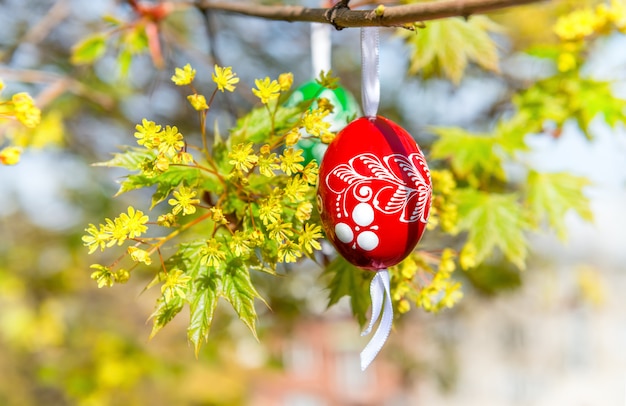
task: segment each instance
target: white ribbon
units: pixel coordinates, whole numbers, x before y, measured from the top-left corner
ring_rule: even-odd
[[[332,26],[328,24],[318,23],[311,23],[311,48],[313,77],[319,77],[319,75],[322,70],[327,74],[331,68],[331,32]]]
[[[378,27],[361,27],[361,50],[362,84],[362,103],[365,116],[372,118],[376,117],[380,98],[379,63],[379,42]]]
[[[375,358],[384,345],[390,333],[393,320],[393,311],[390,290],[390,279],[388,271],[385,269],[377,272],[370,285],[370,292],[372,304],[372,313],[369,325],[361,335],[364,336],[369,334],[380,315],[382,309],[382,317],[378,327],[372,338],[360,354],[361,364],[361,370],[364,371]]]

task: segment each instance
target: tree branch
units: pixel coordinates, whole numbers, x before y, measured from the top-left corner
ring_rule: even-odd
[[[385,7],[382,16],[376,15],[373,10],[356,10],[342,9],[338,10],[334,21],[335,25],[341,28],[370,26],[395,27],[420,21],[424,21],[458,16],[467,17],[474,14],[543,1],[546,0],[444,0],[406,5]],[[239,3],[201,0],[195,5],[202,10],[213,10],[266,19],[293,22],[307,22],[330,23],[325,14],[328,9],[317,9],[300,6],[280,5],[263,5],[252,3]]]

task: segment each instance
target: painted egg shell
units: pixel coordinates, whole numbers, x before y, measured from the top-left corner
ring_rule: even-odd
[[[335,132],[340,130],[348,124],[350,120],[361,115],[359,105],[353,95],[344,88],[340,86],[332,90],[324,87],[314,81],[311,81],[299,86],[290,97],[285,104],[287,107],[294,106],[304,101],[314,100],[318,98],[325,98],[329,100],[334,107],[333,111],[324,119],[331,124],[329,130]],[[327,145],[323,143],[317,138],[303,138],[296,144],[297,148],[303,149],[304,165],[314,159],[320,163],[327,148]],[[317,108],[317,103],[313,102],[311,108]]]
[[[425,159],[416,142],[404,129],[387,119],[379,116],[375,118],[362,117],[352,122],[339,132],[329,147],[320,166],[318,189],[318,206],[326,235],[341,255],[354,265],[371,270],[380,270],[399,263],[413,250],[425,230],[430,209],[432,191],[429,171]]]

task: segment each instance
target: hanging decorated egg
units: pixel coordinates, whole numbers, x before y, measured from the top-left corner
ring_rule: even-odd
[[[354,265],[371,270],[381,270],[398,263],[411,253],[425,230],[430,209],[432,189],[429,171],[424,157],[414,139],[402,128],[388,119],[378,116],[374,118],[362,117],[353,121],[340,131],[329,146],[319,169],[318,202],[322,223],[327,236],[341,255]]]
[[[325,88],[315,81],[310,81],[297,88],[286,102],[286,107],[295,106],[305,101],[313,101],[311,108],[313,109],[317,108],[317,102],[313,100],[320,98],[325,98],[329,100],[334,107],[333,111],[324,119],[331,124],[329,130],[333,132],[338,131],[344,127],[353,119],[361,115],[360,108],[353,95],[344,88],[340,86],[334,89]],[[316,137],[307,137],[305,132],[302,137],[295,146],[303,150],[304,165],[314,159],[319,163],[322,159],[328,145],[323,143]]]

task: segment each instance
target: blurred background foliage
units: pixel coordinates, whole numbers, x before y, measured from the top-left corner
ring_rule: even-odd
[[[124,1],[35,0],[4,0],[0,5],[0,77],[4,82],[3,96],[27,91],[41,110],[41,124],[31,129],[16,122],[2,121],[0,141],[24,149],[18,165],[0,167],[0,346],[0,405],[129,405],[166,404],[243,405],[257,370],[280,367],[280,362],[258,345],[230,309],[219,305],[208,342],[196,358],[185,340],[186,314],[148,342],[151,329],[147,322],[158,292],[142,291],[153,275],[143,270],[127,284],[113,289],[99,289],[90,278],[89,264],[114,260],[108,252],[89,259],[81,238],[88,223],[114,217],[135,201],[150,198],[145,191],[112,199],[123,171],[90,166],[94,162],[107,161],[118,146],[132,143],[134,125],[144,118],[177,125],[186,136],[199,138],[197,117],[187,106],[184,92],[169,82],[174,67],[190,62],[197,70],[197,86],[208,88],[213,64],[233,66],[241,79],[240,88],[251,89],[254,78],[292,71],[298,84],[313,78],[309,62],[309,27],[305,24],[288,24],[182,9],[161,20],[158,15],[143,19]],[[624,101],[613,97],[608,85],[598,97],[598,86],[583,79],[588,60],[593,61],[595,46],[585,45],[585,36],[564,41],[552,31],[559,15],[601,2],[572,0],[521,7],[486,18],[473,18],[464,37],[445,37],[460,20],[427,23],[423,33],[384,31],[381,52],[382,114],[403,124],[427,149],[441,133],[454,137],[451,127],[463,127],[462,135],[491,132],[505,112],[510,112],[510,101],[532,117],[526,117],[524,132],[539,132],[558,141],[564,123],[574,117],[581,130],[591,139],[590,122],[600,113],[611,127],[621,125]],[[260,305],[259,339],[288,333],[292,322],[308,315],[321,315],[326,310],[327,294],[323,289],[329,277],[314,265],[288,267],[289,277],[256,279],[257,288],[272,306],[272,312]],[[521,286],[525,275],[506,261],[498,258],[459,276],[465,282],[465,295],[494,295]],[[358,95],[360,80],[357,29],[333,33],[333,69],[343,85]],[[216,126],[225,132],[256,102],[251,93],[235,92],[210,109]],[[581,272],[580,287],[590,302],[601,302],[601,289],[592,272]],[[456,243],[451,236],[433,232],[426,245],[444,247]],[[488,162],[462,162],[456,178],[462,178]],[[399,367],[409,374],[426,367],[396,356]],[[448,380],[445,361],[435,366],[446,387]],[[153,24],[158,21],[160,51],[154,51]],[[597,33],[609,39],[616,27],[595,27]],[[505,187],[497,175],[487,181],[491,187]],[[441,143],[436,158],[449,159],[448,152]]]

